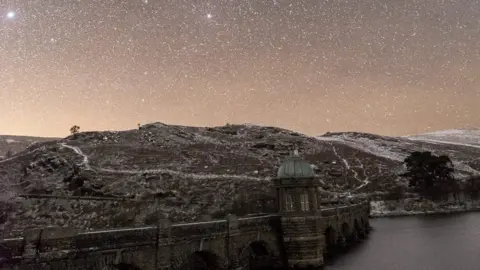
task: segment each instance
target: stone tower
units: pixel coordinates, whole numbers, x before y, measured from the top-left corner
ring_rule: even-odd
[[[296,150],[292,155],[288,157],[278,169],[277,177],[273,179],[273,185],[276,190],[278,212],[281,217],[283,236],[287,257],[288,265],[293,268],[314,267],[318,267],[323,265],[323,246],[324,238],[322,233],[322,226],[321,213],[319,208],[318,193],[317,188],[319,183],[310,164],[299,157],[298,153]]]

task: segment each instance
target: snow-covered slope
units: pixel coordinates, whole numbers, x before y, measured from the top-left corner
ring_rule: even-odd
[[[316,138],[323,141],[328,141],[342,143],[356,149],[397,162],[402,162],[409,152],[404,151],[405,146],[409,144],[407,141],[391,137],[385,137],[363,133],[346,132],[344,133],[330,133]]]
[[[466,131],[458,133],[460,135],[456,142],[451,142],[429,139],[424,139],[409,137],[390,137],[364,133],[351,132],[337,133],[328,133],[322,136],[316,137],[320,140],[341,143],[356,149],[391,160],[399,164],[412,152],[417,151],[430,151],[435,154],[440,155],[445,154],[449,156],[454,163],[457,177],[464,177],[472,175],[480,175],[480,145],[465,143],[462,142],[474,142],[476,131]],[[448,133],[451,141],[455,140],[454,131]]]
[[[447,130],[410,136],[406,137],[412,140],[419,140],[435,142],[442,142],[459,145],[474,146],[480,147],[480,129],[473,129],[469,130],[463,129],[455,129],[453,130]]]

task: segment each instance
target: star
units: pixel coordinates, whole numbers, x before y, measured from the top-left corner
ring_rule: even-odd
[[[421,133],[428,125],[433,130],[480,125],[479,119],[480,81],[475,77],[480,65],[477,48],[480,36],[475,18],[480,18],[480,8],[473,5],[432,5],[442,0],[425,1],[413,6],[390,0],[342,1],[276,0],[264,1],[110,0],[104,1],[82,0],[62,1],[57,5],[43,5],[41,0],[0,0],[0,56],[9,56],[0,66],[0,133],[27,133],[54,137],[68,135],[68,128],[75,124],[90,130],[127,129],[140,118],[190,125],[222,125],[228,123],[258,122],[284,127],[314,136],[330,131],[356,130],[386,135],[403,135]],[[112,117],[99,118],[95,117],[106,105]],[[432,24],[433,14],[441,14],[441,25]],[[64,113],[66,117],[57,118],[58,111]],[[55,102],[58,95],[64,96],[61,102]],[[357,3],[354,10],[347,3]],[[46,123],[38,121],[42,116]]]
[[[16,13],[13,11],[9,11],[7,14],[7,18],[12,19],[16,16]]]

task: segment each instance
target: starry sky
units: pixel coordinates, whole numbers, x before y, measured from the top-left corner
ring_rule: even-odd
[[[480,2],[475,0],[168,0],[0,0],[0,134],[14,134],[44,136],[67,136],[72,125],[79,125],[82,130],[120,130],[136,128],[138,123],[161,122],[172,124],[200,126],[222,125],[226,123],[251,123],[283,127],[312,135],[318,135],[328,131],[359,131],[390,135],[405,135],[445,129],[480,127]]]

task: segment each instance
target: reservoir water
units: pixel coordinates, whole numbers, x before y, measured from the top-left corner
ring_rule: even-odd
[[[480,270],[480,212],[459,214],[427,216],[418,216],[372,219],[371,224],[373,229],[367,239],[331,261],[327,262],[326,270],[418,270]]]

